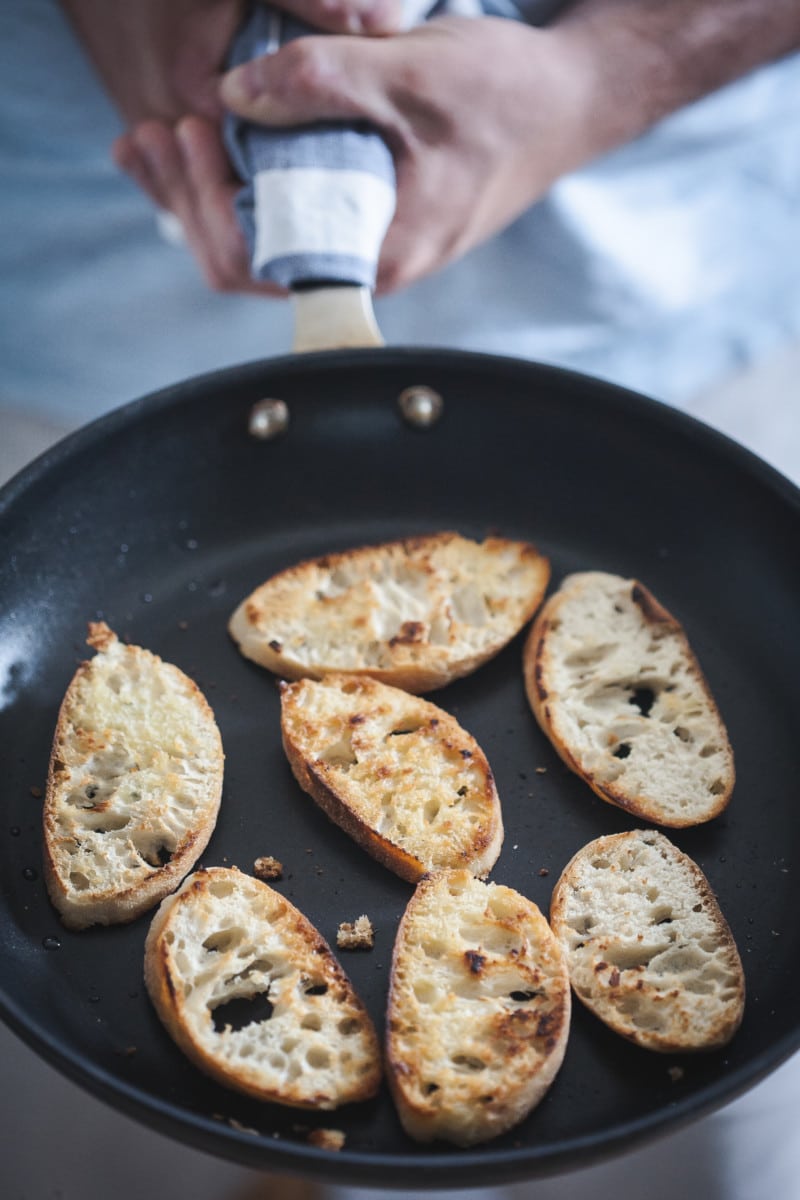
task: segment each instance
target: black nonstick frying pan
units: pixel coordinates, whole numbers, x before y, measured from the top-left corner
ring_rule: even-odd
[[[123,408],[65,440],[7,485],[0,501],[0,744],[3,817],[0,823],[0,1010],[10,1026],[55,1066],[107,1101],[167,1134],[245,1164],[348,1182],[410,1188],[471,1186],[565,1170],[631,1147],[708,1112],[763,1077],[800,1045],[800,953],[796,920],[798,713],[800,709],[800,492],[739,446],[676,411],[610,385],[536,364],[454,352],[391,349],[350,351],[265,361],[191,381]],[[228,756],[220,821],[202,862],[251,869],[255,856],[272,853],[285,864],[281,889],[333,943],[338,924],[366,912],[377,929],[373,951],[339,956],[381,1028],[393,937],[411,888],[365,855],[296,787],[280,748],[276,681],[240,656],[225,630],[231,608],[255,585],[301,557],[440,528],[480,537],[493,531],[534,541],[551,559],[554,585],[572,569],[602,569],[639,577],[683,621],[721,707],[736,754],[738,781],[729,810],[707,826],[670,834],[706,871],[741,949],[749,988],[745,1021],[729,1048],[703,1056],[660,1056],[625,1043],[577,1005],[564,1067],[543,1103],[510,1134],[469,1151],[415,1144],[403,1134],[385,1090],[376,1103],[315,1115],[259,1104],[214,1085],[186,1061],[161,1027],[142,988],[142,953],[149,917],[124,927],[67,933],[48,901],[41,877],[40,801],[58,705],[84,648],[86,622],[102,615],[114,629],[176,663],[195,678],[214,706]],[[519,638],[482,670],[434,695],[479,740],[496,772],[507,836],[492,878],[525,892],[546,912],[554,880],[574,851],[593,837],[633,827],[632,818],[600,801],[563,766],[535,724],[524,699]],[[434,389],[444,401],[440,418],[426,428],[407,423],[397,402],[402,392],[419,384]],[[289,428],[273,440],[260,440],[247,429],[253,405],[266,397],[287,403]],[[308,1144],[308,1130],[322,1126],[345,1131],[345,1147],[336,1154]]]

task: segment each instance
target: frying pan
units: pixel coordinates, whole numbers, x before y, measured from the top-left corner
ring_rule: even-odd
[[[793,876],[800,838],[796,815],[797,713],[800,709],[800,494],[786,480],[737,445],[675,410],[603,382],[528,362],[450,351],[383,349],[287,356],[202,377],[122,407],[59,444],[15,478],[0,495],[2,825],[0,829],[0,1011],[10,1026],[53,1065],[111,1104],[177,1139],[244,1164],[363,1185],[436,1188],[494,1184],[573,1168],[632,1147],[722,1105],[765,1075],[800,1045],[800,965]],[[241,598],[272,573],[304,557],[441,528],[480,538],[491,532],[532,540],[551,558],[554,587],[572,569],[603,569],[641,578],[684,623],[726,720],[737,759],[737,786],[728,812],[710,824],[670,835],[706,871],[741,949],[749,989],[744,1024],[727,1049],[699,1056],[658,1056],[626,1043],[577,1005],[564,1067],[542,1104],[510,1134],[469,1151],[414,1144],[403,1134],[385,1089],[374,1103],[316,1115],[258,1103],[220,1088],[187,1062],[159,1024],[142,987],[142,952],[149,916],[122,927],[69,933],[48,902],[41,876],[40,799],[59,702],[84,649],[86,622],[101,616],[121,634],[173,661],[197,680],[216,712],[228,758],[220,820],[202,862],[251,869],[255,856],[273,853],[285,866],[279,888],[334,943],[337,925],[366,912],[377,929],[372,952],[339,956],[381,1029],[393,936],[412,889],[361,852],[296,786],[280,748],[278,693],[272,676],[241,657],[225,631],[228,615]],[[526,708],[519,637],[486,667],[434,695],[480,741],[494,770],[504,810],[506,843],[491,877],[531,897],[545,912],[558,871],[585,841],[637,823],[599,799],[561,764]],[[440,418],[425,429],[406,423],[397,402],[401,393],[418,385],[430,387],[444,400]],[[263,441],[248,431],[252,406],[266,397],[286,402],[290,422],[282,436]],[[347,1142],[338,1154],[309,1145],[307,1131],[320,1126],[342,1129]]]

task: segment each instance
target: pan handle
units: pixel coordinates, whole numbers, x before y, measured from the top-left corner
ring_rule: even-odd
[[[343,284],[293,289],[292,294],[294,321],[293,351],[297,353],[340,348],[382,346],[384,342],[374,312],[371,289],[365,286]]]
[[[249,248],[252,277],[276,283],[292,294],[295,322],[294,351],[383,345],[372,304],[380,247],[395,210],[395,173],[392,155],[379,132],[363,124],[321,123],[288,130],[270,129],[229,115],[225,127],[227,148],[244,184],[236,200],[237,213]],[[291,16],[254,4],[233,45],[230,60],[231,67],[275,51],[287,42],[316,31]]]
[[[295,324],[294,351],[383,345],[372,302],[381,245],[395,211],[396,185],[393,157],[379,131],[365,123],[323,122],[293,129],[270,129],[229,114],[225,122],[225,138],[230,157],[244,184],[235,202],[249,250],[253,278],[273,282],[289,290],[293,298]],[[254,2],[234,41],[229,58],[231,68],[275,51],[290,41],[317,31],[289,15]],[[482,0],[403,0],[404,25],[408,28],[432,15],[450,11],[478,17],[483,11]],[[542,25],[565,5],[565,0],[528,0],[534,6],[529,18]]]

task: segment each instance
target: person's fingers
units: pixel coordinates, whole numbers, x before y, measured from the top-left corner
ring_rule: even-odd
[[[333,33],[348,34],[384,35],[399,32],[403,23],[403,9],[402,0],[280,0],[279,6],[313,27]]]
[[[188,185],[192,191],[195,228],[202,233],[202,251],[207,277],[214,287],[220,290],[227,290],[250,280],[245,243],[235,214],[234,201],[238,186],[231,173],[231,169],[216,129],[200,118],[187,117],[176,125],[176,138],[181,152]]]
[[[136,184],[144,191],[157,207],[163,210],[177,212],[178,208],[185,207],[186,197],[177,195],[175,173],[174,153],[169,152],[170,163],[165,167],[165,139],[172,136],[167,126],[155,134],[157,141],[153,143],[154,125],[151,121],[145,131],[139,126],[118,138],[112,147],[112,159],[119,168],[129,175]]]
[[[148,192],[159,206],[174,213],[184,226],[191,221],[193,199],[182,158],[181,152],[171,125],[163,121],[149,120],[134,127],[130,135],[133,153],[137,155],[145,178],[149,183]]]
[[[289,43],[277,53],[257,58],[234,69],[222,77],[219,91],[223,104],[241,116],[267,126],[291,126],[319,120],[367,119],[385,129],[392,129],[398,124],[399,112],[390,99],[391,87],[386,81],[392,67],[391,39],[335,38],[308,36]]]
[[[156,180],[154,180],[144,158],[130,133],[125,133],[117,138],[112,145],[111,153],[113,161],[119,170],[128,175],[133,181],[149,198],[157,207],[164,208],[163,196]]]
[[[219,186],[220,163],[209,160],[209,151],[202,157],[198,181],[195,177],[196,167],[192,160],[192,150],[196,153],[195,140],[191,138],[186,149],[177,129],[164,122],[146,121],[135,127],[129,136],[129,142],[120,147],[124,160],[132,167],[131,174],[160,208],[172,213],[180,223],[186,242],[194,255],[209,285],[216,290],[227,290],[233,273],[224,264],[223,253],[217,245],[215,227],[208,228],[208,214],[203,207],[201,189],[209,175],[215,188]],[[201,126],[206,124],[201,118],[196,121]]]
[[[447,193],[447,180],[443,183],[436,171],[434,182],[440,184],[437,195],[432,194],[431,188],[418,181],[408,184],[403,177],[408,169],[414,174],[416,170],[414,163],[401,163],[398,180],[398,207],[381,248],[376,281],[376,293],[383,295],[402,289],[426,275],[442,263],[444,256],[441,241],[442,233],[441,222],[436,220],[442,195]]]
[[[430,272],[437,263],[436,254],[426,254],[427,242],[422,242],[418,231],[411,230],[396,222],[390,228],[381,249],[376,282],[376,295],[386,295],[404,288]]]
[[[235,197],[242,184],[234,177],[217,125],[199,117],[187,117],[176,125],[175,134],[182,158],[187,184],[192,196],[192,224],[186,235],[211,287],[224,291],[252,291],[264,294],[281,294],[281,289],[269,283],[260,283],[252,279],[246,243],[234,208]]]
[[[234,208],[235,196],[241,185],[234,175],[216,123],[200,117],[186,117],[174,127],[165,122],[145,121],[115,141],[112,151],[115,163],[136,182],[157,207],[174,215],[181,227],[184,238],[209,286],[218,291],[252,292],[265,295],[281,295],[283,290],[272,284],[255,281],[251,275],[246,245]]]

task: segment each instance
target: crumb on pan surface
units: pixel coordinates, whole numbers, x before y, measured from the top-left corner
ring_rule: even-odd
[[[353,922],[341,922],[337,930],[337,945],[340,949],[353,950],[368,950],[374,947],[374,928],[368,916],[362,914]]]
[[[263,881],[274,881],[282,879],[283,875],[283,865],[280,860],[272,856],[264,855],[255,859],[253,865],[253,872],[256,877]]]

